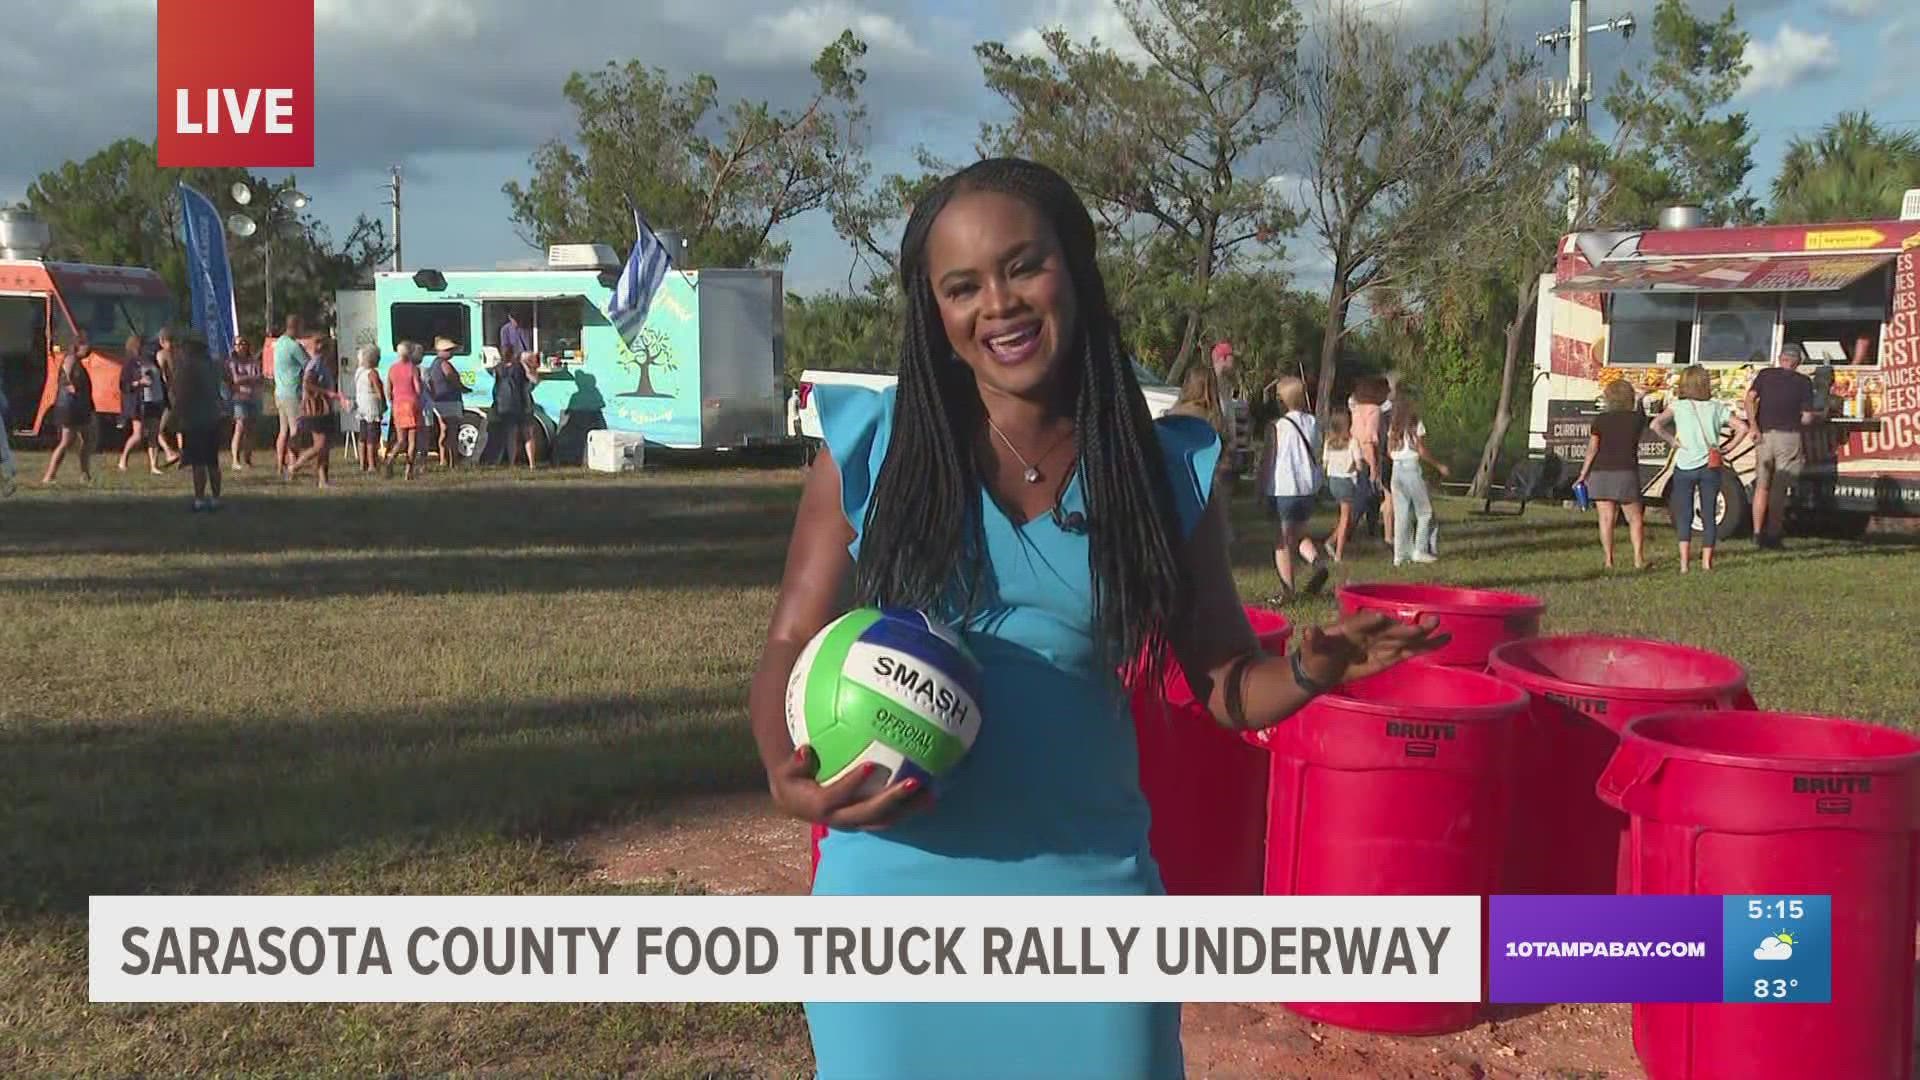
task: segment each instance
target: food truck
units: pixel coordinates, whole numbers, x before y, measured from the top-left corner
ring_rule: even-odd
[[[135,334],[150,342],[175,313],[175,302],[161,277],[151,269],[51,261],[42,258],[51,239],[47,225],[21,210],[0,211],[0,382],[4,383],[9,427],[22,436],[46,438],[56,434],[47,419],[56,400],[59,350],[71,352],[80,332],[87,336],[93,353],[83,361],[91,377],[95,407],[103,415],[117,415],[121,405],[119,380],[125,342]]]
[[[1806,465],[1788,494],[1790,512],[1806,526],[1849,532],[1863,531],[1873,518],[1920,515],[1920,189],[1907,193],[1899,220],[1791,226],[1700,227],[1696,211],[1667,211],[1657,229],[1632,232],[1583,232],[1562,237],[1553,273],[1542,277],[1530,429],[1532,448],[1570,461],[1564,477],[1575,476],[1605,384],[1628,380],[1650,419],[1666,407],[1681,372],[1697,362],[1711,373],[1716,396],[1741,405],[1753,374],[1774,362],[1784,344],[1799,343],[1808,355],[1800,370],[1814,379],[1820,421],[1803,432]],[[1723,483],[1718,515],[1722,532],[1737,532],[1747,521],[1756,464],[1751,438],[1734,438],[1731,427],[1723,435],[1724,467],[1738,483]],[[1640,454],[1644,497],[1663,502],[1673,467],[1670,448],[1649,431]]]
[[[533,389],[537,454],[563,463],[581,460],[589,432],[603,430],[640,437],[649,445],[678,449],[727,451],[787,444],[782,273],[773,269],[708,269],[667,272],[638,334],[626,341],[607,320],[607,309],[623,262],[608,245],[553,246],[544,269],[378,272],[371,290],[344,290],[336,296],[339,347],[344,364],[363,343],[379,347],[383,376],[399,342],[413,341],[430,362],[438,337],[454,342],[453,362],[468,390],[454,444],[462,458],[498,458],[502,447],[490,445],[494,366],[502,361],[501,332],[512,314],[539,358],[539,379]]]

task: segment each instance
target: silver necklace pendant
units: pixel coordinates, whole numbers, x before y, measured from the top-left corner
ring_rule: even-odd
[[[1024,473],[1024,478],[1028,484],[1037,484],[1041,479],[1041,473],[1037,467],[1029,466]]]

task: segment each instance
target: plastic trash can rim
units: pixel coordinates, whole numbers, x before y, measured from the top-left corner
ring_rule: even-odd
[[[1850,718],[1775,710],[1727,710],[1683,708],[1645,714],[1628,722],[1621,731],[1622,742],[1633,741],[1660,747],[1668,758],[1746,769],[1845,774],[1892,774],[1920,767],[1920,737],[1893,727]],[[1688,717],[1710,717],[1721,723],[1760,717],[1875,730],[1908,740],[1914,746],[1908,752],[1874,757],[1836,758],[1794,756],[1789,754],[1754,756],[1698,748],[1646,734],[1644,728]]]
[[[1374,582],[1339,586],[1337,593],[1380,603],[1417,607],[1431,613],[1464,614],[1490,614],[1492,608],[1503,614],[1544,613],[1546,600],[1531,595],[1499,590],[1462,586],[1416,583]],[[1484,601],[1476,602],[1473,597],[1484,597]]]
[[[1602,696],[1633,700],[1662,700],[1678,694],[1706,696],[1737,690],[1748,686],[1748,674],[1743,664],[1733,658],[1697,647],[1659,639],[1585,633],[1575,633],[1516,639],[1501,643],[1488,653],[1488,667],[1493,675],[1520,685],[1535,684],[1544,689],[1584,696]],[[1736,677],[1685,689],[1635,687],[1577,682],[1528,670],[1510,659],[1511,655],[1534,649],[1569,644],[1650,644],[1725,664],[1739,673]]]

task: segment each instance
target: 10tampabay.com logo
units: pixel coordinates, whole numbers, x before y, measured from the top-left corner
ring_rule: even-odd
[[[314,163],[314,0],[159,0],[157,7],[157,159],[161,167],[311,168]]]

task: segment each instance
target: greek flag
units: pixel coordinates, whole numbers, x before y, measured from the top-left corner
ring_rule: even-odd
[[[616,284],[608,311],[608,317],[623,341],[631,343],[643,326],[651,304],[672,264],[671,254],[635,209],[636,242]]]

